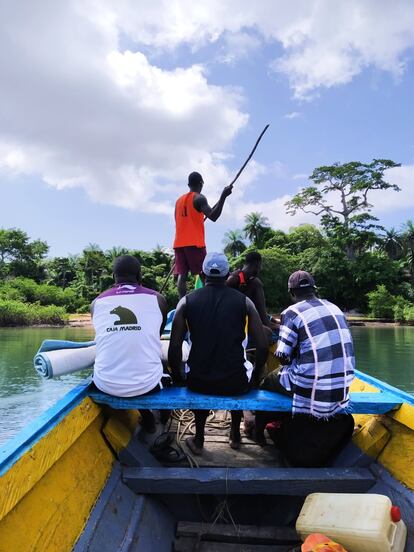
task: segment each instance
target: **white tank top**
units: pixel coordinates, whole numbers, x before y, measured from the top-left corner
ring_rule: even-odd
[[[128,284],[117,284],[110,289],[98,296],[94,303],[92,319],[96,334],[96,357],[93,378],[95,385],[102,391],[109,394],[122,397],[129,397],[143,394],[153,389],[161,380],[163,373],[161,359],[160,328],[162,321],[162,315],[155,292],[140,285]]]

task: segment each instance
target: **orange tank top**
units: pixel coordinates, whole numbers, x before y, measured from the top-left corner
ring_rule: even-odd
[[[183,195],[177,200],[175,207],[175,212],[176,232],[173,248],[192,246],[201,247],[205,247],[204,222],[204,214],[196,210],[193,205],[195,192],[190,192]]]

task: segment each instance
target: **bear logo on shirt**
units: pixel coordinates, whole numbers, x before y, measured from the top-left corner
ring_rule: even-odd
[[[119,316],[119,320],[115,321],[114,324],[115,326],[122,325],[136,325],[138,322],[134,312],[122,306],[119,306],[110,311],[110,314],[113,314]]]

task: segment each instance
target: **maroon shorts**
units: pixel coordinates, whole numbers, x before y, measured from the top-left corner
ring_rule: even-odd
[[[189,271],[194,275],[202,273],[202,265],[207,252],[205,247],[188,246],[184,247],[175,248],[175,258],[174,275],[186,275]]]

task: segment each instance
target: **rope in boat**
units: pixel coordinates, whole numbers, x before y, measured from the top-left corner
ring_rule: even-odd
[[[241,525],[234,519],[229,502],[228,491],[228,474],[229,466],[227,466],[225,478],[225,495],[223,499],[218,502],[212,514],[207,516],[204,511],[198,494],[196,497],[199,510],[202,518],[207,525],[204,531],[200,532],[197,540],[194,544],[194,551],[198,550],[205,536],[212,532],[216,524],[220,522],[228,525],[232,525],[235,531],[235,537],[240,540],[240,533]],[[170,430],[173,420],[178,424],[175,431],[176,437],[176,444],[187,457],[190,467],[199,467],[197,460],[186,448],[182,447],[182,442],[186,433],[195,434],[195,424],[193,412],[187,409],[185,410],[174,410],[171,415],[168,430]],[[228,430],[231,425],[231,421],[227,415],[224,419],[218,416],[216,411],[210,411],[206,424],[206,427],[222,430]],[[298,550],[295,545],[288,551],[295,552]]]
[[[197,540],[194,544],[194,551],[198,550],[205,536],[212,532],[216,524],[220,522],[228,525],[232,525],[235,531],[235,537],[240,539],[240,533],[241,525],[237,523],[232,514],[228,500],[228,474],[229,466],[227,466],[225,478],[225,497],[217,503],[216,507],[211,515],[206,515],[201,504],[199,495],[196,496],[199,510],[206,524],[206,528],[198,534]],[[174,410],[171,415],[167,432],[171,430],[171,426],[174,420],[177,425],[175,433],[176,444],[187,457],[190,467],[200,467],[196,459],[187,448],[181,445],[186,433],[195,434],[195,423],[193,411],[186,409],[184,410]],[[228,430],[231,425],[231,421],[227,415],[224,419],[217,416],[216,411],[210,411],[206,423],[206,427],[221,430]],[[299,549],[294,546],[288,551],[295,552]]]
[[[194,415],[191,410],[173,410],[171,417],[171,424],[173,419],[177,422],[176,435],[176,441],[177,445],[186,456],[191,467],[199,467],[199,464],[189,450],[183,448],[181,444],[184,438],[187,433],[195,434],[195,424]],[[212,531],[216,523],[221,521],[227,524],[232,524],[238,537],[239,533],[239,525],[235,522],[228,503],[228,466],[226,472],[226,487],[225,498],[218,503],[211,517],[208,528],[203,534],[205,535]],[[210,411],[206,423],[206,427],[224,431],[230,429],[231,422],[228,416],[225,418],[218,418],[215,411]],[[199,504],[201,513],[205,517],[201,508],[201,504]],[[199,536],[201,542],[201,533]]]
[[[177,427],[175,431],[176,435],[175,439],[177,445],[187,458],[191,467],[199,467],[198,461],[190,451],[188,451],[188,447],[183,448],[182,443],[186,434],[189,433],[195,436],[195,424],[194,415],[192,411],[188,409],[183,410],[173,410],[170,421],[170,428],[173,420],[176,420]],[[231,423],[227,416],[225,419],[217,418],[217,415],[215,411],[210,411],[206,423],[206,427],[224,431],[230,429]]]

